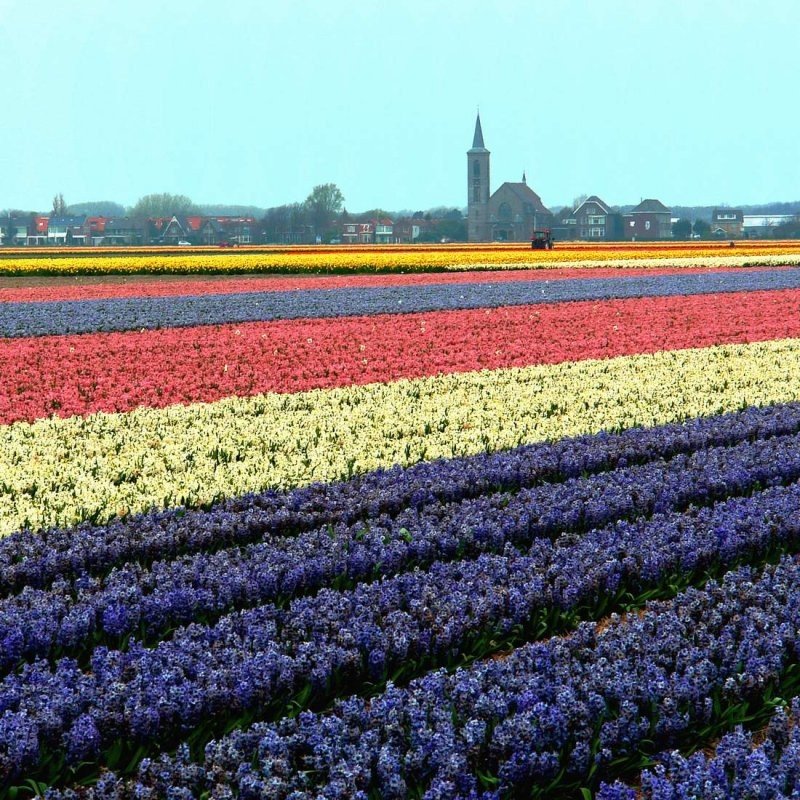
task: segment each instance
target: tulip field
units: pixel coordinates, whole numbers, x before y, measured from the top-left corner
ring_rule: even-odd
[[[517,247],[307,248],[216,253],[16,252],[0,257],[0,798],[61,800],[420,799],[721,800],[800,797],[800,248],[795,243],[740,243],[733,251],[705,244],[562,248],[533,252]]]

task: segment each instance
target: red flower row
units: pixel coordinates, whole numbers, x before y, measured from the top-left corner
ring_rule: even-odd
[[[267,392],[291,392],[466,371],[557,362],[800,336],[800,290],[562,303],[557,304],[395,315],[267,322],[134,332],[0,340],[0,424],[52,415],[67,416],[103,411],[127,411],[141,405],[157,407]]]
[[[273,277],[269,276],[242,278],[214,277],[174,280],[161,278],[147,281],[140,278],[109,283],[107,278],[96,283],[68,284],[16,288],[12,287],[0,287],[0,302],[42,302],[134,297],[192,296],[214,294],[226,294],[261,291],[280,291],[381,286],[426,285],[460,283],[495,283],[503,281],[557,280],[675,274],[725,271],[724,268],[691,267],[639,268],[610,267],[606,268],[562,268],[531,270],[503,270],[437,273],[310,276]]]

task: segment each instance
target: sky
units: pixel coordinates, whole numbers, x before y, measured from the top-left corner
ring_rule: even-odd
[[[800,199],[800,145],[797,73],[800,0],[547,0],[389,2],[324,0],[171,0],[117,0],[99,5],[81,0],[0,0],[0,207],[47,211],[60,191],[68,203],[109,199],[128,206],[147,193],[187,194],[195,203],[273,206],[304,200],[315,185],[333,182],[341,189],[349,212],[467,206],[467,158],[478,108],[491,161],[492,190],[523,175],[549,208],[559,208],[581,195],[596,194],[612,205],[633,204],[652,196],[669,205],[753,204]]]

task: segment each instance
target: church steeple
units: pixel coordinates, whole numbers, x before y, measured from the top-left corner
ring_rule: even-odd
[[[490,151],[485,147],[479,113],[477,114],[472,148],[467,152],[468,214],[467,229],[468,241],[488,241],[490,237],[488,212],[490,195]]]
[[[484,143],[480,118],[479,112],[477,113],[472,147],[470,151],[472,153],[477,152],[487,152]]]
[[[525,184],[527,183],[526,178],[526,174],[524,170],[523,169],[522,179],[522,183]]]

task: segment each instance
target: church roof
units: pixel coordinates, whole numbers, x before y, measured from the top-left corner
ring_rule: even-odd
[[[536,213],[543,213],[550,214],[551,212],[544,205],[540,197],[526,183],[520,182],[504,182],[494,194],[497,194],[502,188],[506,187],[518,197],[520,201],[531,204]]]
[[[483,137],[479,113],[476,118],[476,122],[472,148],[467,152],[472,153],[482,152],[481,153],[489,152],[485,147]]]

